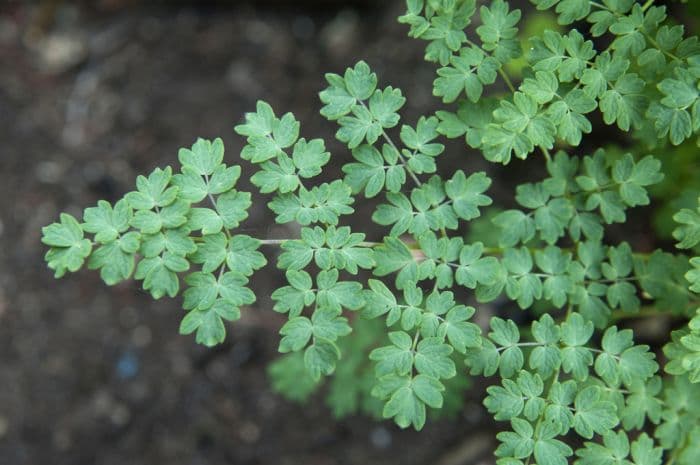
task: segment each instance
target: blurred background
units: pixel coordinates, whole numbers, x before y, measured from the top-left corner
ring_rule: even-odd
[[[253,281],[260,300],[243,312],[243,319],[228,328],[227,343],[211,350],[195,345],[194,338],[177,335],[182,312],[179,299],[153,300],[133,281],[108,289],[95,272],[81,271],[56,282],[43,262],[44,247],[40,243],[41,227],[54,221],[62,210],[80,217],[83,209],[101,199],[113,201],[132,189],[136,175],[176,162],[177,148],[191,145],[197,137],[223,137],[229,165],[236,163],[244,141],[231,130],[260,98],[269,101],[280,114],[291,110],[302,123],[302,137],[323,137],[333,155],[329,169],[336,176],[350,155],[333,137],[336,127],[318,114],[324,72],[339,72],[363,58],[380,76],[380,83],[401,88],[409,100],[401,114],[411,124],[439,103],[431,95],[434,66],[422,61],[424,44],[406,37],[406,28],[395,21],[404,8],[404,0],[188,1],[114,0],[0,2],[0,319],[0,465],[49,464],[53,465],[342,464],[452,465],[490,463],[495,431],[482,409],[479,395],[467,401],[458,418],[430,421],[422,432],[401,431],[392,424],[355,416],[336,422],[319,393],[306,405],[293,404],[273,392],[264,367],[275,358],[281,317],[271,311],[270,293],[282,280],[273,263]],[[275,229],[263,199],[258,197],[244,231],[259,237],[289,237],[289,231]],[[486,164],[478,154],[465,158],[463,144],[458,141],[447,149],[455,156],[447,165],[483,170]],[[512,186],[496,182],[494,195],[512,199]],[[516,176],[538,176],[524,165]],[[504,171],[491,167],[492,176],[513,176]],[[641,228],[637,242],[648,243]],[[245,178],[238,186],[252,190]]]

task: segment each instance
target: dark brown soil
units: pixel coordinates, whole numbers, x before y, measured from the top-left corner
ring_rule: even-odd
[[[406,37],[404,27],[395,22],[403,1],[385,1],[379,9],[317,1],[313,7],[290,7],[295,2],[258,3],[254,6],[228,2],[206,7],[159,2],[113,1],[84,2],[90,9],[48,0],[32,7],[4,2],[0,9],[0,332],[0,465],[51,464],[148,465],[241,464],[452,464],[482,418],[478,398],[458,420],[430,422],[420,434],[358,417],[336,422],[318,395],[306,407],[289,403],[272,391],[264,367],[275,357],[280,319],[270,309],[269,294],[281,277],[272,264],[255,279],[260,302],[246,311],[243,320],[230,328],[227,344],[212,350],[197,346],[192,338],[177,335],[181,312],[179,299],[154,301],[133,282],[108,289],[94,272],[83,271],[56,282],[43,263],[40,229],[66,210],[76,215],[102,197],[113,201],[132,188],[136,175],[175,161],[178,147],[190,145],[197,137],[224,137],[228,163],[236,163],[243,142],[231,129],[260,97],[282,112],[293,111],[303,123],[302,135],[326,138],[334,154],[332,172],[349,156],[333,139],[334,125],[320,118],[317,93],[323,86],[323,72],[341,70],[363,57],[386,82],[402,88],[409,99],[405,114],[410,122],[434,103],[429,90],[433,68],[422,61],[422,45]],[[279,237],[296,233],[275,227],[262,199],[255,204],[246,228],[259,237]],[[470,464],[489,455],[490,443],[479,436],[482,446]]]

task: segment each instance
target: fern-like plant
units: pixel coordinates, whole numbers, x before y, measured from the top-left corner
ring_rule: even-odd
[[[330,375],[328,401],[338,416],[358,411],[392,419],[401,427],[423,428],[427,409],[458,410],[468,375],[494,377],[483,404],[503,427],[495,453],[500,465],[615,465],[696,464],[700,462],[700,308],[700,258],[658,250],[647,254],[606,238],[607,225],[627,223],[629,209],[650,204],[649,188],[663,179],[661,160],[668,144],[697,143],[700,129],[700,44],[667,18],[666,7],[632,0],[532,0],[538,10],[552,10],[565,32],[547,29],[531,37],[518,36],[521,12],[502,0],[477,5],[476,0],[407,0],[407,13],[398,19],[410,27],[409,36],[427,41],[425,59],[437,65],[433,92],[446,106],[411,123],[401,123],[399,113],[406,100],[399,88],[380,85],[377,75],[362,61],[340,74],[326,74],[328,87],[320,93],[322,115],[338,125],[336,137],[350,149],[354,161],[343,166],[344,178],[322,183],[314,181],[331,159],[323,140],[300,138],[300,124],[290,112],[279,116],[263,101],[234,130],[248,141],[239,157],[255,168],[250,180],[265,195],[276,222],[300,224],[300,236],[283,240],[251,237],[238,231],[252,202],[251,194],[235,188],[243,168],[224,163],[224,143],[200,139],[178,153],[179,164],[138,177],[135,189],[113,205],[105,201],[85,210],[81,221],[66,213],[42,231],[48,265],[58,278],[85,265],[98,271],[109,286],[134,277],[154,298],[183,296],[181,332],[210,347],[225,340],[226,322],[238,320],[242,308],[256,301],[248,282],[268,261],[260,250],[280,246],[277,264],[288,284],[273,292],[274,310],[289,318],[280,331],[280,359],[269,368],[274,386],[291,399],[304,400]],[[529,157],[539,157],[547,170],[544,179],[515,187],[513,205],[495,211],[489,191],[493,180],[485,173],[459,169],[446,178],[436,174],[445,138],[460,138],[491,162],[514,165]],[[633,331],[620,325],[620,319],[666,313],[690,322],[674,333],[661,354],[635,342]],[[692,253],[700,243],[700,207],[676,213],[678,247]],[[350,221],[356,201],[379,198],[371,220],[387,229],[385,237],[366,237],[361,222]],[[578,145],[603,145],[591,121],[595,117],[626,135],[628,154],[609,144],[585,155]],[[484,329],[473,321],[481,304],[495,300],[501,310]],[[522,317],[507,319],[511,308],[525,311]]]

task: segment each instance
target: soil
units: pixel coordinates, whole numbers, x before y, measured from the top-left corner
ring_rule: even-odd
[[[287,401],[272,391],[264,368],[275,356],[281,319],[271,311],[270,292],[281,279],[272,264],[255,280],[259,303],[245,310],[243,320],[229,328],[228,342],[215,349],[205,349],[177,332],[182,312],[179,299],[153,300],[132,281],[108,289],[94,272],[82,271],[57,281],[45,266],[39,230],[65,210],[79,217],[82,209],[103,198],[114,201],[132,188],[136,175],[173,162],[179,147],[190,145],[198,137],[223,137],[229,163],[236,163],[243,142],[231,129],[263,97],[281,112],[293,111],[303,123],[302,135],[325,138],[334,155],[330,171],[336,174],[349,155],[332,137],[336,127],[320,117],[317,92],[324,87],[323,72],[341,70],[363,57],[385,82],[402,88],[408,99],[405,115],[410,123],[435,103],[429,92],[434,68],[422,61],[423,45],[406,37],[406,28],[396,23],[403,1],[382,1],[380,7],[367,7],[373,2],[274,2],[198,4],[104,0],[74,5],[58,1],[23,3],[4,2],[0,9],[0,255],[0,465],[283,464],[448,464],[491,462],[492,435],[482,436],[484,417],[477,397],[457,420],[431,421],[420,434],[358,416],[337,422],[318,395],[304,407]],[[272,225],[263,198],[255,203],[245,229],[260,237],[283,237],[297,232]]]

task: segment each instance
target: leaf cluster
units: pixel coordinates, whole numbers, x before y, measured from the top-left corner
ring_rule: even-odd
[[[182,334],[196,333],[196,342],[211,346],[224,341],[227,321],[239,320],[241,309],[256,302],[250,279],[268,262],[261,247],[279,245],[276,265],[286,282],[272,292],[273,310],[281,315],[279,350],[284,355],[268,368],[274,387],[291,399],[305,402],[326,382],[325,398],[338,418],[358,412],[393,420],[399,427],[423,428],[430,412],[461,408],[469,375],[493,378],[483,403],[495,420],[508,422],[495,453],[499,465],[659,465],[663,462],[693,465],[700,460],[700,413],[697,384],[700,380],[700,257],[694,257],[700,243],[700,207],[679,210],[673,235],[682,253],[634,250],[637,240],[619,241],[608,234],[611,224],[631,228],[630,209],[652,205],[653,187],[663,180],[662,160],[646,153],[695,138],[700,130],[700,43],[667,20],[665,7],[628,0],[531,0],[538,10],[552,10],[564,30],[546,30],[525,39],[519,35],[520,12],[504,0],[406,0],[407,12],[398,19],[409,27],[409,36],[426,41],[425,58],[437,66],[432,92],[444,106],[409,123],[400,119],[406,100],[401,89],[380,85],[378,75],[362,60],[341,74],[327,73],[320,114],[337,125],[336,139],[347,147],[351,161],[338,163],[341,179],[317,180],[332,159],[323,140],[301,138],[300,124],[291,112],[279,115],[262,100],[234,130],[247,141],[239,157],[253,167],[250,181],[266,198],[276,222],[299,234],[283,239],[258,238],[237,232],[253,202],[251,194],[235,188],[243,169],[225,164],[223,141],[201,139],[178,152],[179,167],[158,168],[136,180],[136,189],[113,204],[103,201],[84,210],[81,221],[66,213],[42,231],[48,265],[59,278],[88,264],[110,286],[134,277],[154,298],[183,296]],[[439,169],[447,138],[460,138],[491,162],[513,165],[541,150],[545,161],[539,181],[518,183],[511,202],[495,209],[492,176],[467,164],[447,174]],[[623,320],[651,314],[689,320],[662,349],[667,360],[662,370],[654,348],[638,342]],[[629,154],[609,145],[585,156],[578,148],[599,119],[628,135]],[[385,231],[376,238],[351,217],[360,201],[372,207],[371,220]],[[523,75],[512,74],[518,61]]]

